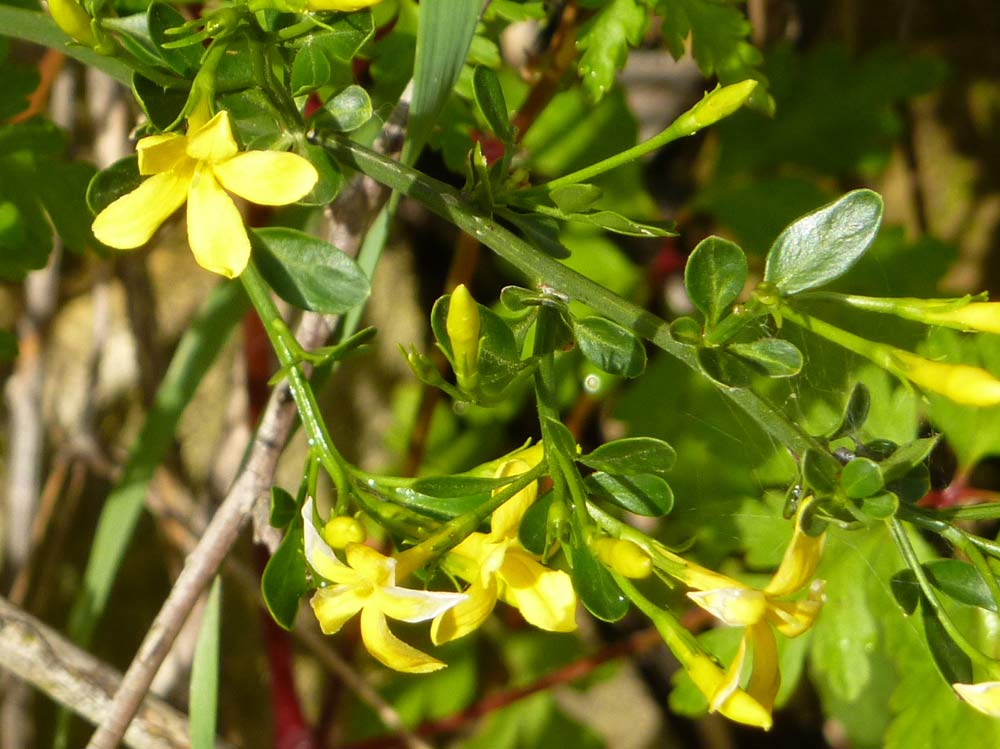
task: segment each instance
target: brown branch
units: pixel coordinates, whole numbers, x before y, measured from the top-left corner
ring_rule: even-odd
[[[74,645],[57,632],[6,600],[0,597],[0,666],[91,722],[96,724],[104,715],[122,678],[115,670]],[[137,716],[124,736],[125,744],[136,749],[183,749],[189,746],[189,729],[185,716],[158,698],[149,696],[143,702]],[[220,742],[217,747],[229,746]]]

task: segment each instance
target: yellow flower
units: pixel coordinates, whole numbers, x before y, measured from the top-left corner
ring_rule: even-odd
[[[758,590],[725,576],[688,563],[677,576],[696,591],[686,594],[696,603],[727,625],[744,627],[745,631],[736,656],[726,673],[726,678],[709,698],[711,710],[720,710],[723,703],[737,686],[748,649],[753,651],[753,668],[746,693],[770,712],[780,685],[780,673],[774,628],[786,637],[796,637],[811,628],[822,605],[822,582],[813,582],[807,599],[792,601],[777,600],[803,589],[812,577],[821,556],[824,536],[810,537],[801,528],[802,511],[809,503],[804,501],[797,517],[793,537],[776,572],[766,587]]]
[[[367,650],[383,664],[398,671],[413,673],[424,673],[440,669],[446,664],[399,640],[388,628],[386,617],[407,622],[427,621],[465,600],[464,594],[413,590],[396,586],[396,560],[360,543],[348,543],[345,551],[347,564],[342,563],[322,538],[312,522],[313,502],[309,499],[303,508],[305,556],[315,572],[335,585],[318,589],[310,602],[324,634],[334,634],[357,613],[361,612],[361,634]]]
[[[682,660],[682,665],[696,686],[709,701],[709,709],[739,723],[769,730],[773,723],[770,705],[766,706],[758,701],[750,690],[754,687],[753,680],[746,690],[741,689],[738,683],[745,653],[744,641],[741,641],[740,649],[731,668],[724,672],[708,656],[701,654],[695,654]]]
[[[944,396],[958,403],[987,407],[1000,404],[1000,381],[983,368],[962,364],[951,364],[930,360],[902,350],[886,347],[889,351],[887,368],[908,379],[923,390]]]
[[[204,105],[189,117],[187,134],[170,133],[150,136],[140,140],[137,146],[140,175],[152,175],[135,190],[117,199],[98,214],[92,226],[95,237],[106,245],[119,249],[133,249],[146,243],[161,224],[186,201],[188,239],[196,260],[203,268],[228,277],[239,276],[249,260],[250,242],[240,214],[227,190],[255,203],[266,205],[285,205],[299,200],[311,190],[318,178],[315,168],[305,159],[293,153],[266,151],[239,152],[232,133],[228,112],[222,110],[209,120]]]
[[[561,632],[575,630],[576,596],[571,580],[566,573],[545,567],[518,544],[516,537],[521,518],[537,497],[537,483],[533,482],[500,506],[492,516],[490,533],[473,533],[450,551],[443,563],[444,568],[470,582],[466,600],[438,616],[433,622],[431,632],[432,640],[438,644],[462,637],[477,628],[489,617],[499,597],[516,607],[528,622],[542,629]],[[501,466],[496,476],[514,476],[530,470],[530,464],[515,458]]]
[[[1000,718],[1000,681],[991,681],[969,684],[956,683],[951,686],[960,698],[976,710],[989,716]]]

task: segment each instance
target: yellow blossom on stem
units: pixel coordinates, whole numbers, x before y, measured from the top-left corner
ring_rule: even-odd
[[[957,683],[951,685],[960,698],[976,710],[991,717],[1000,718],[1000,681],[990,681],[970,684]]]
[[[780,685],[780,675],[775,630],[787,637],[796,637],[811,628],[822,605],[822,584],[819,580],[811,584],[807,599],[788,601],[778,600],[804,589],[813,576],[822,552],[823,536],[811,537],[801,527],[802,513],[810,502],[803,502],[796,519],[794,534],[780,565],[768,585],[761,590],[752,588],[736,580],[689,563],[676,575],[694,591],[687,594],[693,601],[727,625],[744,627],[744,634],[736,657],[727,671],[727,677],[710,700],[711,709],[720,709],[728,693],[736,688],[748,649],[753,651],[753,667],[746,693],[770,712]]]
[[[443,568],[470,582],[466,600],[438,616],[433,622],[431,632],[432,640],[438,644],[459,638],[478,628],[492,612],[499,597],[516,607],[528,622],[542,629],[563,632],[576,629],[576,594],[569,576],[564,572],[547,568],[517,543],[517,530],[524,514],[537,497],[537,482],[533,482],[508,500],[492,514],[490,533],[474,532],[451,550],[444,560]],[[500,467],[496,476],[514,476],[530,470],[531,466],[522,460],[514,458]]]
[[[199,266],[228,277],[238,276],[249,261],[251,246],[242,218],[227,190],[254,203],[265,205],[285,205],[303,198],[315,185],[319,175],[309,161],[294,153],[259,150],[240,152],[233,136],[228,112],[222,110],[209,119],[206,104],[199,104],[189,119],[187,134],[169,133],[145,137],[137,143],[139,174],[151,176],[136,189],[114,201],[97,215],[92,226],[95,237],[106,245],[119,249],[133,249],[145,244],[164,221],[187,201],[187,227],[189,243]]]
[[[324,634],[334,634],[350,619],[360,612],[362,639],[369,652],[383,664],[398,671],[410,673],[425,673],[443,668],[446,664],[401,641],[389,630],[386,617],[407,622],[428,621],[465,600],[465,594],[414,590],[396,585],[396,560],[360,543],[348,543],[345,550],[346,564],[339,559],[314,526],[312,521],[313,503],[310,499],[303,508],[305,555],[314,572],[334,584],[318,589],[310,602]]]

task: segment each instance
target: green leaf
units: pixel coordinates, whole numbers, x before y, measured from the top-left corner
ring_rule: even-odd
[[[545,553],[548,530],[548,516],[555,494],[550,491],[543,495],[530,506],[523,516],[518,529],[518,538],[521,544],[529,551],[537,556],[541,556]]]
[[[840,463],[828,452],[810,449],[804,453],[802,460],[802,475],[807,485],[816,492],[826,495],[832,493],[836,487],[838,475],[840,471]]]
[[[790,377],[799,373],[803,365],[803,356],[800,350],[793,344],[783,339],[775,338],[763,338],[750,343],[739,343],[733,344],[728,347],[730,351],[747,360],[760,369],[769,377]]]
[[[597,560],[586,545],[564,546],[569,552],[572,566],[571,573],[574,588],[588,611],[602,621],[612,622],[620,620],[628,611],[629,605],[628,600],[618,587],[608,570]]]
[[[752,381],[754,373],[746,363],[732,353],[720,348],[698,348],[696,356],[702,371],[714,381],[730,388],[747,388]]]
[[[874,520],[883,520],[893,516],[898,509],[899,503],[899,499],[895,493],[888,491],[884,491],[861,499],[858,505],[861,513]]]
[[[969,563],[956,559],[937,559],[926,562],[922,566],[930,582],[940,591],[957,602],[994,612],[998,612],[998,602],[994,600],[988,586],[977,569]],[[893,591],[901,605],[909,613],[916,609],[920,590],[913,570],[906,568],[895,574],[892,580]]]
[[[353,259],[329,243],[295,229],[276,227],[251,230],[255,253],[255,260],[268,283],[284,300],[303,309],[330,314],[343,313],[364,302],[370,293],[370,284]]]
[[[387,494],[379,496],[416,512],[439,520],[448,520],[475,510],[489,500],[490,496],[489,492],[456,496],[435,496],[422,493],[412,488],[395,487],[388,490]]]
[[[243,91],[223,95],[218,98],[218,108],[228,110],[234,136],[244,150],[281,150],[287,146],[289,138],[282,124],[281,116],[265,93],[258,89],[254,88]]]
[[[298,611],[300,599],[309,589],[307,577],[307,566],[303,546],[303,531],[301,518],[296,516],[275,552],[268,561],[261,578],[261,590],[265,603],[275,622],[286,629],[291,629]]]
[[[692,317],[684,316],[675,319],[670,323],[670,330],[671,336],[680,342],[694,346],[699,346],[702,342],[702,325]]]
[[[298,510],[296,499],[289,492],[278,486],[272,486],[270,494],[270,504],[269,523],[272,527],[279,528],[283,528],[289,524],[295,516]]]
[[[311,43],[301,47],[295,56],[292,66],[290,78],[290,87],[294,96],[300,96],[325,86],[332,78],[333,70],[326,51],[320,45]]]
[[[666,481],[658,476],[646,473],[642,473],[625,476],[612,475],[602,472],[598,472],[586,477],[585,484],[594,496],[638,515],[653,517],[662,517],[672,510],[674,502],[673,493]]]
[[[569,184],[552,190],[547,194],[560,211],[567,214],[576,213],[589,210],[601,197],[603,192],[600,187],[590,184]]]
[[[159,130],[165,130],[175,123],[180,117],[188,97],[188,90],[181,88],[165,88],[136,72],[132,76],[132,89],[135,99],[154,126]]]
[[[844,274],[863,255],[874,239],[882,220],[883,204],[881,197],[871,190],[864,189],[853,191],[793,223],[778,236],[768,253],[764,280],[774,285],[782,295],[793,295],[825,284]]]
[[[556,259],[564,259],[570,256],[570,252],[560,241],[559,223],[553,218],[536,214],[527,214],[519,213],[497,206],[497,214],[514,226],[523,238],[537,249]]]
[[[646,238],[676,236],[673,222],[669,221],[661,222],[639,222],[628,218],[616,212],[607,210],[601,210],[579,213],[565,213],[558,216],[564,220],[596,226],[607,231],[624,235]]]
[[[661,474],[669,471],[675,463],[676,454],[673,448],[665,441],[649,437],[634,437],[620,439],[605,443],[586,455],[578,458],[578,461],[595,470],[613,474],[628,475],[643,473]]]
[[[187,78],[199,67],[204,47],[199,44],[173,48],[163,48],[167,42],[176,41],[178,37],[168,36],[165,31],[182,26],[187,21],[182,14],[173,7],[157,0],[149,5],[147,12],[147,21],[150,38],[158,53],[171,68],[183,77]]]
[[[906,615],[912,615],[916,610],[921,600],[921,589],[913,570],[907,567],[894,574],[890,581],[890,587],[895,599]]]
[[[862,457],[857,457],[848,462],[842,470],[840,478],[840,485],[847,497],[853,499],[860,499],[871,496],[882,489],[884,482],[880,466],[872,460]]]
[[[842,436],[854,436],[860,431],[868,417],[871,404],[871,395],[869,389],[862,382],[857,382],[854,386],[849,397],[839,427],[827,438],[832,440]]]
[[[373,38],[375,27],[373,16],[369,10],[363,10],[354,12],[339,14],[331,21],[323,20],[329,30],[314,35],[309,43],[318,46],[334,59],[346,63],[350,63],[369,39]]]
[[[298,202],[306,205],[326,205],[336,198],[343,186],[345,178],[338,164],[325,149],[302,140],[296,143],[295,151],[309,161],[317,171],[318,177],[317,183],[309,193]]]
[[[414,482],[412,489],[425,495],[441,498],[459,498],[474,495],[486,495],[494,490],[505,486],[511,483],[512,478],[496,478],[480,476],[458,475],[423,477]]]
[[[934,662],[945,681],[950,684],[959,683],[973,683],[973,673],[971,659],[956,643],[941,623],[936,613],[928,603],[924,601],[920,604],[925,634]]]
[[[410,106],[407,135],[402,157],[403,163],[412,164],[427,141],[439,115],[458,80],[472,41],[482,5],[479,0],[424,0],[420,3],[413,83],[413,94]]]
[[[500,298],[502,305],[512,312],[523,312],[539,305],[543,303],[544,295],[538,292],[516,286],[505,286],[501,291]]]
[[[578,62],[578,70],[582,79],[584,91],[592,102],[600,100],[613,85],[616,72],[624,66],[629,46],[636,47],[641,43],[647,24],[647,10],[634,0],[609,0],[580,30],[577,37],[577,48],[584,51]]]
[[[939,438],[935,436],[912,441],[895,449],[890,456],[880,463],[881,469],[887,484],[888,483],[904,476],[914,468],[922,465],[937,444]]]
[[[577,455],[577,443],[571,431],[561,422],[548,416],[542,418],[543,424],[542,434],[547,438],[551,438],[551,443],[546,443],[546,454],[551,450],[557,450],[570,458],[575,459]]]
[[[360,86],[353,84],[346,87],[335,96],[325,102],[321,111],[324,115],[321,119],[323,127],[341,132],[350,132],[357,129],[367,123],[372,117],[372,102],[366,90]]]
[[[573,334],[582,354],[598,368],[608,373],[633,378],[639,376],[645,368],[647,358],[644,346],[639,338],[629,330],[603,317],[593,316],[582,318],[573,318]]]
[[[713,236],[700,242],[689,256],[685,269],[684,280],[687,293],[693,304],[706,318],[710,327],[715,325],[725,312],[736,300],[745,285],[748,271],[745,254],[737,244],[721,238]]]
[[[95,174],[91,180],[86,193],[86,203],[92,213],[97,214],[118,198],[137,188],[145,178],[138,173],[138,161],[137,156],[133,155],[121,159]]]
[[[488,67],[476,66],[473,75],[473,90],[476,103],[492,132],[504,145],[508,149],[513,146],[515,136],[514,129],[510,121],[508,109],[501,85],[495,72]]]
[[[215,735],[217,722],[221,617],[221,578],[217,576],[214,580],[208,595],[203,612],[192,663],[189,698],[190,736],[190,749],[213,749],[216,745]]]
[[[83,252],[97,243],[90,230],[93,218],[88,209],[85,198],[88,186],[95,173],[93,165],[79,161],[52,161],[39,167],[37,179],[34,183],[34,189],[51,223],[67,248],[75,252]]]

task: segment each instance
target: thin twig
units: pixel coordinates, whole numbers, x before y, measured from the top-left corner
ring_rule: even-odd
[[[103,717],[119,684],[120,675],[113,669],[71,643],[58,633],[5,599],[0,598],[0,666],[88,720],[95,723]],[[156,697],[149,696],[123,738],[126,744],[137,749],[183,749],[189,745],[187,720],[184,715]],[[229,746],[219,742],[218,747]]]

